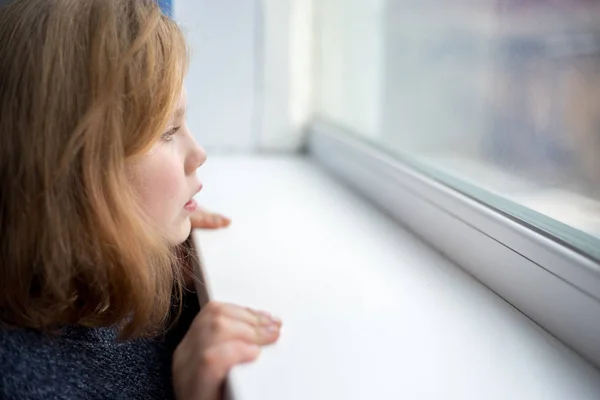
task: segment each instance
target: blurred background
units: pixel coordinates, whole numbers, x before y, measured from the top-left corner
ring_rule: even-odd
[[[189,123],[200,143],[212,154],[298,152],[303,149],[308,129],[313,121],[327,121],[430,176],[486,204],[491,205],[582,248],[600,244],[589,238],[600,239],[600,1],[590,0],[175,0],[161,3],[186,30],[192,50],[192,64],[186,84],[189,92]]]
[[[189,108],[188,122],[200,141],[211,154],[232,153],[298,151],[303,143],[302,132],[311,115],[313,78],[312,44],[314,18],[312,1],[284,0],[175,0],[163,2],[186,32],[192,51],[192,62],[187,81]]]

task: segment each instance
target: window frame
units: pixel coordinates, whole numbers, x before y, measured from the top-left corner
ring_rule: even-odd
[[[307,153],[316,162],[400,223],[405,226],[529,318],[596,366],[600,367],[600,264],[595,260],[533,229],[524,222],[503,213],[431,178],[352,133],[321,118],[316,118],[308,127]]]

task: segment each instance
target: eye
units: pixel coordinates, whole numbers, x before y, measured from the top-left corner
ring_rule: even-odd
[[[162,140],[167,142],[172,140],[173,137],[177,132],[180,128],[180,126],[179,126],[171,128],[169,131],[168,131],[162,134],[161,138]]]

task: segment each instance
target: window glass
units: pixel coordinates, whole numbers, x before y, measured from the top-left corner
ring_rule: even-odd
[[[318,0],[316,12],[315,58],[317,67],[316,106],[318,116],[344,128],[439,180],[559,241],[600,259],[600,1],[582,0],[386,0]]]

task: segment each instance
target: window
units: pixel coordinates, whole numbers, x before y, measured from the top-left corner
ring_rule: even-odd
[[[479,1],[325,0],[319,2],[317,46],[318,74],[317,109],[321,118],[351,131],[424,173],[474,198],[529,224],[544,233],[595,258],[600,260],[600,3],[592,0],[566,1]]]
[[[315,118],[310,128],[309,151],[316,160],[474,276],[530,318],[600,367],[600,174],[600,2],[591,0],[450,0],[319,0],[315,6]]]

